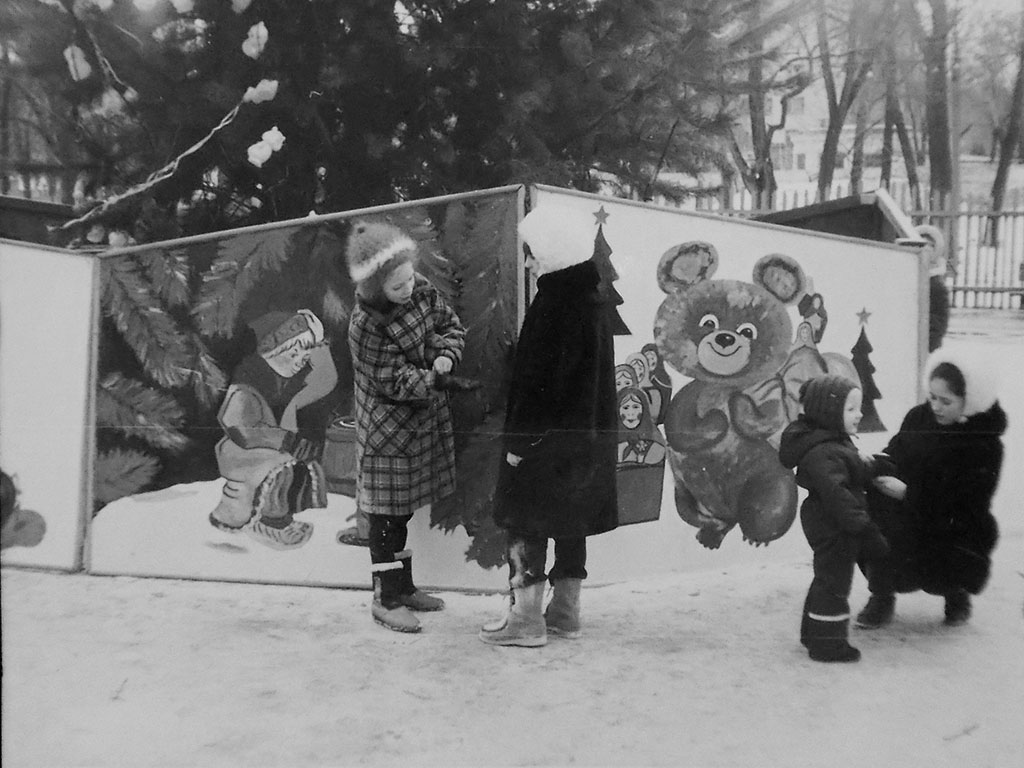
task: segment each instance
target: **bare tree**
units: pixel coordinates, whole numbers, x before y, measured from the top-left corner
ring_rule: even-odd
[[[950,130],[947,55],[951,25],[946,0],[929,0],[931,19],[930,31],[923,36],[922,47],[926,71],[925,116],[928,145],[931,192],[943,198],[953,191],[953,162]]]
[[[827,96],[829,118],[822,150],[818,179],[817,199],[825,201],[829,197],[843,129],[849,112],[871,72],[881,46],[881,42],[891,30],[892,4],[889,0],[869,0],[832,6],[825,0],[817,0],[816,25],[822,76]],[[840,30],[845,39],[839,40],[835,30]]]
[[[997,170],[992,189],[992,205],[994,212],[1002,211],[1009,169],[1018,146],[1024,137],[1024,1],[1022,1],[1018,57],[1018,71],[1012,96],[1007,127],[1000,148]],[[996,216],[992,221],[991,233],[992,243],[996,243],[998,234],[996,230]]]

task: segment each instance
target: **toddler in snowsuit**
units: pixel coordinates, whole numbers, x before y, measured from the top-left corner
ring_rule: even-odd
[[[415,272],[416,243],[400,229],[386,223],[356,222],[348,238],[345,254],[358,299],[349,323],[349,339],[354,369],[357,464],[356,505],[369,516],[369,544],[374,594],[371,612],[376,622],[393,631],[418,632],[422,627],[412,611],[437,611],[445,607],[442,600],[418,590],[413,583],[411,551],[406,549],[407,525],[415,511],[429,512],[432,503],[452,493],[455,487],[454,430],[448,392],[476,386],[450,373],[461,360],[466,333],[457,315],[429,281]]]
[[[827,375],[806,381],[800,391],[802,414],[783,431],[780,446],[780,461],[788,469],[797,468],[796,482],[809,492],[800,509],[801,525],[813,552],[813,579],[804,604],[800,636],[812,659],[824,662],[851,662],[860,659],[860,652],[848,643],[850,616],[849,597],[857,559],[882,558],[888,551],[888,544],[868,515],[866,504],[866,488],[870,478],[870,466],[854,447],[851,436],[856,433],[861,417],[861,389],[845,377]]]

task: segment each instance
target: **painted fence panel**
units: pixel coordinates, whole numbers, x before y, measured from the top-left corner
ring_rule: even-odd
[[[405,227],[421,244],[424,271],[454,304],[470,331],[461,374],[483,380],[484,389],[455,396],[459,491],[411,523],[409,545],[416,553],[417,580],[423,587],[503,589],[503,538],[490,519],[510,351],[521,314],[521,258],[514,226],[522,215],[524,189],[517,187],[342,214],[132,249],[99,256],[102,293],[98,362],[91,376],[89,358],[60,358],[96,391],[96,467],[87,567],[93,573],[360,587],[370,584],[368,550],[338,543],[337,534],[354,523],[350,374],[342,336],[353,289],[338,264],[348,227],[357,218],[386,219]],[[918,369],[923,355],[927,268],[911,251],[874,243],[540,187],[530,190],[531,205],[556,205],[593,223],[595,258],[605,278],[604,291],[621,324],[616,341],[621,410],[619,479],[623,526],[591,540],[590,577],[597,583],[627,579],[637,574],[705,569],[764,559],[794,559],[808,556],[795,516],[796,491],[774,464],[774,440],[795,411],[793,397],[800,380],[821,369],[859,377],[871,386],[860,443],[866,451],[880,447],[918,395]],[[326,437],[322,459],[328,485],[327,504],[295,515],[312,526],[312,536],[296,549],[273,549],[243,534],[220,531],[208,519],[226,489],[213,456],[223,432],[215,416],[248,343],[248,327],[269,311],[300,308],[322,314],[339,382],[323,415]],[[677,478],[687,460],[677,443],[694,432],[686,406],[700,378],[685,371],[684,322],[674,322],[699,303],[687,291],[700,288],[703,301],[743,302],[770,294],[764,318],[750,318],[745,338],[771,339],[772,352],[753,376],[738,374],[728,397],[741,408],[730,437],[744,448],[724,452],[759,480],[770,501],[747,519],[695,515],[686,493],[699,494]],[[88,328],[89,306],[70,310]],[[78,423],[84,434],[92,428],[83,406]],[[737,489],[743,476],[737,468],[727,477]],[[21,341],[28,361],[42,358]]]
[[[607,253],[618,277],[613,285],[622,302],[616,311],[627,331],[616,337],[616,360],[622,371],[622,387],[631,386],[624,366],[635,366],[649,391],[651,381],[670,380],[671,394],[660,398],[662,410],[654,442],[668,443],[661,484],[653,478],[639,485],[632,477],[636,471],[620,463],[620,501],[636,507],[638,496],[661,494],[658,520],[629,526],[591,540],[588,570],[595,579],[625,580],[630,574],[719,567],[739,562],[807,556],[808,549],[796,523],[796,499],[779,476],[775,448],[782,425],[796,416],[795,391],[802,379],[822,370],[860,377],[873,396],[866,398],[860,448],[879,450],[919,395],[918,371],[924,355],[922,322],[928,276],[916,253],[890,245],[641,204],[541,187],[531,197],[534,205],[558,205],[570,214],[591,216],[599,252]],[[704,428],[685,407],[701,371],[675,369],[664,353],[675,354],[676,365],[693,358],[683,352],[693,341],[681,329],[695,330],[713,313],[726,329],[725,317],[733,317],[733,329],[745,325],[780,349],[781,364],[764,358],[761,373],[736,371],[734,387],[700,390],[702,408],[715,396],[724,397],[719,411],[735,415],[737,398],[753,406],[769,420],[756,439],[748,439],[735,424],[723,431],[718,446],[688,444],[673,457],[673,444]],[[752,283],[759,279],[783,295],[765,315],[741,309],[753,293]],[[716,507],[716,498],[725,498],[724,522],[695,508],[694,499],[706,507]],[[637,441],[623,411],[621,457]],[[663,355],[646,368],[637,356],[656,342]],[[758,498],[771,500],[745,521],[739,507],[758,507]],[[702,317],[676,322],[700,306]],[[752,489],[746,500],[739,491],[746,483]]]
[[[94,259],[86,256],[8,241],[0,243],[0,468],[13,481],[17,496],[3,498],[4,532],[2,563],[72,570],[80,568],[92,433],[90,409],[93,348],[92,323],[96,283]]]

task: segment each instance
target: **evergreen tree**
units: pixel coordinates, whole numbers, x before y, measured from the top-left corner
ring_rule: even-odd
[[[603,225],[609,216],[602,206],[594,215],[598,223],[598,229],[596,234],[592,259],[596,266],[600,277],[598,288],[598,294],[602,303],[607,304],[614,335],[631,335],[631,331],[622,319],[617,307],[623,304],[624,300],[614,286],[614,282],[618,280],[619,276],[610,258],[612,251],[603,233]]]
[[[852,362],[861,380],[862,392],[862,420],[859,427],[860,432],[880,432],[886,430],[875,408],[874,401],[882,397],[881,393],[875,383],[873,375],[876,369],[870,361],[870,354],[873,348],[867,337],[863,324],[858,339],[851,350]]]

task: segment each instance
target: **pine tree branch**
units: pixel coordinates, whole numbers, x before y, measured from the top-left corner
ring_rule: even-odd
[[[174,321],[160,305],[150,291],[147,282],[139,273],[134,258],[123,257],[103,260],[102,267],[103,304],[119,331],[147,372],[160,386],[179,387],[188,383],[190,372],[189,346],[187,338],[178,329]]]
[[[184,425],[185,415],[183,409],[173,397],[115,372],[109,375],[100,383],[97,394],[97,428],[114,430],[128,437],[140,438],[153,447],[180,453],[189,445],[189,439],[178,430]]]
[[[153,480],[160,468],[160,461],[155,457],[135,450],[116,448],[110,451],[100,453],[95,460],[95,501],[98,508],[119,498],[131,495],[141,490]]]
[[[251,233],[239,234],[220,242],[217,257],[204,277],[199,300],[192,311],[201,334],[208,336],[220,335],[228,337],[232,335],[241,305],[252,289],[270,274],[279,273],[292,254],[291,241],[296,232],[296,228],[284,228]]]
[[[149,276],[153,289],[166,305],[172,307],[186,306],[190,301],[189,281],[190,273],[187,252],[183,247],[166,252],[160,250],[148,251],[139,257]]]

